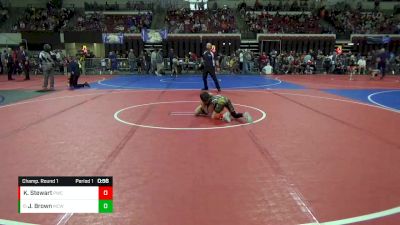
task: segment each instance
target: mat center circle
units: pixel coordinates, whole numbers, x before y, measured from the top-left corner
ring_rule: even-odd
[[[155,102],[130,106],[119,110],[114,113],[114,117],[117,121],[127,125],[153,129],[172,130],[206,130],[231,128],[255,124],[260,122],[266,118],[266,112],[255,107],[239,104],[234,104],[237,111],[242,112],[248,111],[253,117],[254,123],[249,123],[241,119],[235,119],[230,123],[218,120],[214,120],[208,117],[198,117],[194,116],[194,109],[201,103],[198,101],[170,101],[168,102]]]

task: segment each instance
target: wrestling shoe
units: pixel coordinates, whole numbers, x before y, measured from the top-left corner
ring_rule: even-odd
[[[253,123],[253,119],[251,115],[247,112],[246,111],[243,115],[243,116],[248,123]]]
[[[225,122],[230,123],[231,121],[231,119],[230,112],[226,112],[223,114],[223,118],[222,118]]]

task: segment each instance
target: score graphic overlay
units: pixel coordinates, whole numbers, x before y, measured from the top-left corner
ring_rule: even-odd
[[[113,213],[113,177],[18,177],[18,213]]]

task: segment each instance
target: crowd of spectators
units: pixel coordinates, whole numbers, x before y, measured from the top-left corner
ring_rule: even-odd
[[[165,20],[166,25],[169,27],[169,32],[173,33],[232,33],[237,32],[236,20],[232,10],[226,7],[213,10],[209,10],[193,11],[187,8],[177,9],[168,10]]]
[[[77,19],[75,24],[70,28],[77,31],[94,31],[111,32],[109,33],[115,32],[136,33],[140,32],[142,28],[150,28],[153,17],[152,13],[148,12],[134,15],[105,15],[102,13],[96,13],[80,15]]]
[[[380,61],[383,54],[387,55],[386,60],[386,74],[400,74],[400,54],[390,53],[383,49],[374,50],[365,55],[358,54],[350,52],[340,54],[335,51],[329,54],[325,54],[321,51],[314,51],[310,49],[309,51],[298,52],[292,51],[279,53],[278,51],[273,49],[269,52],[265,52],[259,55],[255,54],[248,50],[240,50],[240,49],[230,54],[216,54],[216,63],[217,71],[233,74],[247,74],[259,72],[265,74],[360,74],[364,75],[373,73],[378,70]],[[165,73],[164,69],[170,69],[172,73],[180,73],[184,71],[197,70],[201,64],[202,58],[193,53],[189,52],[182,58],[178,58],[171,49],[168,54],[164,54],[161,49],[152,51],[144,51],[139,55],[136,56],[133,52],[124,52],[110,53],[110,55],[115,55],[115,58],[128,58],[130,71],[148,74],[158,74]],[[164,62],[163,57],[167,57],[167,62],[164,68]],[[120,65],[116,64],[114,70],[119,70]]]
[[[3,5],[1,1],[0,2],[0,24],[1,24],[6,21],[9,17],[9,13],[8,8]]]
[[[300,53],[292,51],[288,52],[283,52],[279,54],[274,53],[273,49],[269,54],[265,53],[261,54],[256,60],[260,71],[265,70],[265,66],[271,66],[271,73],[278,74],[340,74],[369,74],[377,70],[383,54],[385,55],[386,67],[386,73],[395,74],[400,74],[400,55],[396,55],[388,52],[384,49],[380,49],[378,50],[374,50],[365,55],[358,54],[350,52],[340,54],[334,51],[330,54],[325,55],[320,51],[315,51],[311,50]]]
[[[245,16],[245,20],[249,27],[250,31],[258,33],[321,33],[320,19],[318,17],[311,14],[302,13],[298,14],[281,14],[278,12],[271,14],[264,10],[260,14],[256,14],[254,11],[248,11]]]
[[[293,1],[290,5],[288,1],[279,3],[278,5],[274,5],[270,2],[266,5],[262,5],[257,0],[254,7],[250,7],[243,3],[237,7],[240,13],[248,25],[250,31],[257,33],[332,33],[349,35],[353,33],[362,34],[400,34],[400,15],[392,14],[386,14],[380,11],[378,7],[371,11],[364,11],[361,4],[357,4],[356,8],[352,8],[347,2],[340,2],[328,9],[324,7],[318,6],[312,0],[308,5],[307,1]],[[296,13],[281,12],[283,11],[303,11]]]
[[[396,34],[400,33],[400,15],[391,14],[385,13],[379,10],[379,6],[376,5],[375,9],[371,11],[364,11],[362,4],[357,4],[356,8],[352,8],[352,6],[345,2],[341,2],[336,4],[329,9],[322,8],[320,11],[320,16],[326,21],[332,25],[335,30],[332,32],[339,34],[349,34],[353,33],[362,34]]]
[[[127,1],[126,6],[127,9],[132,10],[139,10],[137,11],[146,10],[153,10],[154,5],[151,3],[146,3],[143,1],[136,2],[134,1]]]
[[[102,13],[94,13],[92,14],[84,14],[77,16],[77,18],[75,24],[71,25],[68,29],[76,31],[104,31],[105,29],[105,24],[103,23],[104,19],[104,14]]]
[[[53,4],[48,3],[46,8],[40,8],[30,7],[26,8],[24,13],[14,25],[12,29],[14,31],[59,31],[67,26],[70,20],[74,16],[75,12],[74,9],[60,8],[55,7]]]
[[[92,11],[117,11],[124,7],[122,7],[116,2],[113,4],[108,4],[108,1],[104,4],[98,4],[95,0],[93,3],[87,2],[84,3],[84,6],[85,10]],[[124,9],[129,10],[134,10],[138,11],[145,10],[152,10],[153,8],[153,4],[151,3],[145,3],[145,1],[127,1]]]
[[[104,4],[98,4],[95,0],[93,3],[85,2],[84,3],[84,9],[87,11],[102,11],[106,10],[110,11],[119,10],[119,6],[116,1],[114,4],[108,4],[108,2],[107,2]]]
[[[238,10],[241,11],[260,11],[264,10],[269,11],[313,11],[317,6],[315,2],[317,1],[309,0],[302,0],[298,1],[298,0],[293,1],[289,0],[281,0],[277,2],[275,0],[274,4],[271,0],[267,4],[263,4],[258,0],[256,0],[254,5],[252,6],[249,5],[244,2],[238,5]]]
[[[326,12],[325,20],[329,22],[336,29],[336,33],[351,34],[351,33],[364,34],[380,34],[378,33],[386,34],[390,33],[391,34],[400,33],[400,17],[393,15],[386,15],[383,13],[378,11],[368,12],[363,12],[356,10],[335,8]]]

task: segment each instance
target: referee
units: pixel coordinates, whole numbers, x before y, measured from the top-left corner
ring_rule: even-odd
[[[204,67],[203,70],[203,78],[204,88],[201,90],[208,90],[208,86],[207,79],[209,73],[212,78],[219,93],[221,90],[221,89],[215,73],[215,66],[214,53],[210,50],[212,49],[212,45],[211,43],[207,43],[206,47],[206,51],[203,54]]]

